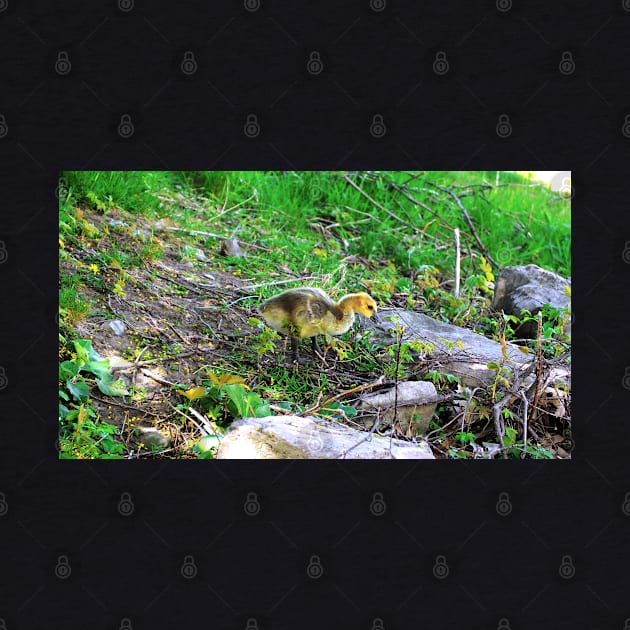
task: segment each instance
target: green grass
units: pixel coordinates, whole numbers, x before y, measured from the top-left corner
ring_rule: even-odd
[[[328,287],[345,288],[374,278],[356,276],[352,262],[342,263],[343,257],[356,256],[365,258],[379,268],[375,276],[382,297],[387,297],[388,285],[426,266],[439,268],[442,278],[451,278],[454,268],[452,227],[462,230],[464,248],[479,250],[455,201],[434,186],[455,186],[490,256],[501,266],[531,262],[570,276],[570,202],[541,185],[529,185],[521,175],[502,172],[496,188],[497,172],[361,173],[350,176],[370,197],[401,219],[400,221],[379,209],[345,181],[342,172],[244,172],[129,173],[71,172],[63,174],[64,184],[74,200],[105,213],[117,206],[133,212],[172,217],[181,225],[207,232],[238,236],[240,240],[269,248],[263,256],[258,251],[244,259],[226,259],[225,269],[241,272],[254,281],[269,279],[269,272],[282,267],[293,272],[323,278]],[[177,192],[178,188],[198,198],[197,206],[175,206],[158,197],[164,190]],[[406,194],[435,212],[439,217],[413,204],[392,187],[406,184]],[[463,274],[475,273],[474,264],[465,258]],[[214,245],[215,237],[202,238],[202,245]],[[252,272],[252,261],[260,262],[258,273]],[[493,189],[479,187],[484,183],[492,185]],[[131,262],[119,260],[124,268]]]
[[[497,173],[427,173],[408,183],[408,194],[438,213],[439,219],[408,201],[391,187],[410,180],[410,175],[401,173],[358,175],[352,177],[370,197],[399,217],[401,222],[380,210],[345,181],[342,173],[273,173],[244,172],[223,174],[224,190],[217,194],[218,176],[213,177],[208,188],[197,189],[209,198],[222,203],[222,195],[230,193],[231,205],[257,192],[257,198],[245,207],[221,219],[221,226],[236,232],[239,239],[263,245],[273,250],[263,258],[269,267],[283,264],[295,271],[325,277],[331,286],[343,281],[343,274],[352,271],[352,265],[341,265],[342,256],[359,256],[378,263],[381,279],[391,279],[425,266],[438,267],[445,278],[451,276],[454,269],[451,228],[458,227],[466,235],[469,231],[462,212],[451,198],[432,186],[473,185],[495,181]],[[566,275],[570,275],[570,203],[545,187],[525,185],[527,181],[515,174],[502,174],[500,187],[481,191],[477,188],[461,189],[461,195],[475,191],[475,196],[461,196],[462,200],[489,254],[502,266],[532,262]],[[233,260],[231,267],[251,274],[250,260]],[[201,217],[191,212],[184,217],[193,221]],[[464,244],[479,249],[470,237]],[[262,269],[259,278],[265,277],[269,269]],[[394,267],[388,275],[387,261]],[[470,264],[465,273],[474,272]]]

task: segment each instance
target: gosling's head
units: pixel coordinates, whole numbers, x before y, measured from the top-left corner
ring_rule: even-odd
[[[375,314],[377,310],[377,305],[374,299],[366,293],[362,292],[361,293],[349,294],[344,300],[355,312],[369,318]]]

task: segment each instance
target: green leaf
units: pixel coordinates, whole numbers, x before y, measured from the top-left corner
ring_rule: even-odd
[[[73,361],[65,361],[60,364],[59,369],[59,380],[66,380],[75,377],[79,372],[79,366]]]
[[[110,364],[109,359],[103,359],[99,361],[91,361],[83,368],[87,371],[92,373],[99,378],[104,379],[110,375]]]
[[[75,400],[82,402],[86,401],[89,397],[89,389],[87,385],[83,380],[75,382],[71,380],[67,380],[66,385],[67,389]]]
[[[259,418],[264,417],[271,415],[271,411],[270,407],[268,403],[264,402],[264,403],[259,405],[254,408],[254,412],[255,416]]]
[[[100,379],[96,378],[96,383],[100,391],[104,394],[111,396],[121,396],[128,395],[129,393],[123,380],[119,378],[117,381],[113,381],[105,379]],[[109,374],[106,376],[110,376],[111,380],[111,376]]]
[[[245,391],[242,385],[238,384],[226,384],[222,388],[229,398],[235,408],[236,413],[234,415],[241,417],[247,416],[247,406],[245,396]]]
[[[504,443],[506,447],[510,447],[514,445],[516,440],[517,433],[518,433],[516,429],[512,428],[513,427],[506,426],[505,431]]]
[[[83,362],[99,361],[104,358],[93,348],[92,341],[84,339],[80,339],[78,340],[74,340],[73,344],[74,344],[77,355]]]

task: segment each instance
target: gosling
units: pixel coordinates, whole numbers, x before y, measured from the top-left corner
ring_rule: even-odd
[[[298,361],[298,340],[311,336],[314,353],[323,356],[316,339],[317,334],[341,335],[350,329],[355,320],[355,312],[370,318],[377,312],[377,305],[373,298],[364,292],[345,295],[336,304],[322,289],[310,287],[290,289],[268,299],[262,303],[259,310],[270,327],[291,338],[291,362]]]

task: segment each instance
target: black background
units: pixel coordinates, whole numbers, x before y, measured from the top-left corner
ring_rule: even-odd
[[[2,427],[0,471],[0,618],[8,630],[31,628],[323,628],[630,629],[629,581],[630,483],[627,466],[630,380],[622,381],[630,360],[628,336],[630,259],[630,137],[622,129],[630,110],[630,2],[442,2],[428,4],[374,1],[298,3],[265,0],[251,12],[240,2],[136,3],[126,12],[114,1],[53,3],[0,0],[0,255],[0,396]],[[58,462],[56,448],[57,292],[57,174],[62,169],[571,169],[573,186],[574,430],[576,445],[571,462]],[[386,513],[375,517],[369,510],[375,491],[384,494]],[[186,51],[193,51],[197,71],[188,77],[180,68]],[[369,129],[375,115],[383,116],[386,135],[374,139]],[[445,51],[449,72],[438,76],[432,67],[437,53]],[[495,128],[500,115],[508,115],[512,134],[499,138]],[[306,570],[313,556],[319,556],[324,574],[312,580]],[[126,139],[117,132],[122,116],[129,115],[135,133]],[[256,493],[260,512],[249,517],[243,507],[249,493]],[[319,53],[323,71],[314,76],[306,67],[313,50]],[[507,492],[512,510],[502,517],[496,507],[500,492]],[[444,556],[449,574],[442,580],[433,573],[437,556]],[[250,139],[242,130],[253,113],[261,133]],[[572,71],[564,75],[558,67],[565,51],[572,53]],[[180,567],[192,555],[197,574],[187,580]],[[59,557],[66,556],[71,575],[59,578]],[[129,493],[131,510],[119,509],[123,493]],[[71,66],[55,65],[64,51]],[[574,570],[560,570],[566,555]]]

